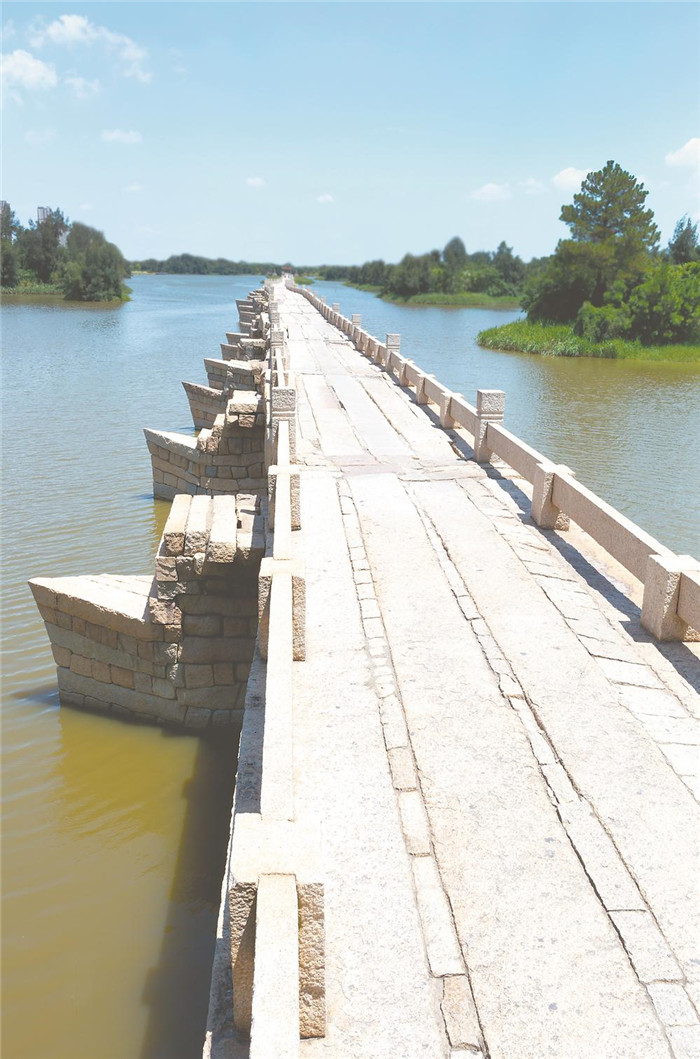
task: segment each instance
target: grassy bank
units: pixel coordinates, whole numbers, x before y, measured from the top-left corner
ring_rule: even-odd
[[[72,305],[77,305],[103,307],[114,307],[131,300],[132,289],[124,283],[121,284],[122,298],[103,300],[83,300],[65,299],[62,286],[54,284],[35,282],[33,283],[24,283],[18,286],[10,288],[0,288],[0,296],[1,300],[18,301],[35,298],[39,300],[56,300]]]
[[[466,292],[451,294],[436,292],[430,292],[411,296],[406,298],[383,296],[383,299],[398,304],[424,306],[465,307],[478,308],[488,308],[518,310],[520,306],[519,298],[510,296],[494,296],[482,293]]]
[[[549,325],[518,321],[502,326],[485,330],[479,333],[477,340],[480,345],[489,349],[535,353],[548,356],[589,357],[612,359],[632,359],[648,361],[700,362],[700,345],[688,345],[643,346],[636,342],[614,339],[595,343],[574,334],[570,326],[563,325]]]
[[[294,280],[295,284],[300,285],[311,285],[315,282],[314,277],[307,275],[295,275]]]
[[[13,296],[32,296],[55,297],[63,297],[63,291],[60,285],[56,284],[37,282],[26,282],[14,287],[7,288],[3,287],[1,291],[2,297]]]
[[[430,292],[404,297],[381,293],[381,286],[354,284],[346,281],[344,285],[360,290],[376,294],[383,300],[394,304],[416,306],[468,307],[475,308],[516,309],[520,307],[519,298],[510,296],[492,296],[487,294],[471,292],[464,292],[453,294]]]

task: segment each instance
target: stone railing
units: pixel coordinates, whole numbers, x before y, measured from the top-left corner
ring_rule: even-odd
[[[271,336],[264,391],[266,414],[270,545],[260,567],[258,598],[258,643],[241,738],[228,867],[218,945],[219,969],[225,959],[231,974],[233,1031],[250,1037],[250,1059],[298,1056],[300,1038],[325,1035],[324,888],[320,881],[318,829],[299,817],[294,785],[293,664],[305,658],[305,581],[301,564],[294,556],[293,532],[301,527],[299,472],[293,461],[296,445],[296,394],[282,332],[275,327],[276,308],[270,299]],[[216,1054],[217,1042],[227,1035],[232,1006],[220,1003],[226,991],[215,961],[205,1056]],[[264,701],[262,724],[259,706]]]
[[[475,408],[462,395],[451,391],[400,353],[400,335],[387,334],[384,344],[361,328],[361,316],[354,314],[350,320],[341,314],[337,304],[330,306],[310,290],[296,286],[288,280],[287,287],[306,298],[329,322],[347,336],[357,349],[392,376],[399,385],[413,388],[417,404],[437,406],[440,424],[446,429],[460,427],[473,437],[474,460],[487,464],[494,454],[510,466],[533,487],[532,518],[541,528],[566,530],[571,519],[644,585],[641,620],[644,627],[659,640],[697,639],[700,631],[700,562],[691,556],[677,555],[578,482],[570,469],[554,463],[505,429],[503,425],[505,394],[497,390],[478,390]]]

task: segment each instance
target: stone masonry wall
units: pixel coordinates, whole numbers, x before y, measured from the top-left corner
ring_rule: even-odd
[[[257,574],[265,548],[263,517],[258,499],[250,496],[208,498],[181,495],[174,502],[155,561],[155,578],[110,576],[37,579],[29,583],[45,622],[57,667],[61,703],[124,716],[192,727],[229,723],[240,718],[257,631]]]

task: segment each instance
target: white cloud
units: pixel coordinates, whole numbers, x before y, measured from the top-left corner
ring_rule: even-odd
[[[90,22],[85,16],[73,14],[65,14],[47,24],[45,20],[39,20],[34,23],[30,33],[30,41],[34,47],[41,47],[48,43],[58,46],[65,46],[103,44],[109,52],[115,54],[120,63],[123,76],[130,77],[145,83],[151,80],[152,74],[143,67],[148,56],[148,52],[129,37]]]
[[[70,76],[65,78],[65,84],[72,88],[77,98],[82,99],[87,99],[97,94],[100,90],[100,83],[98,79],[90,81],[80,76]]]
[[[78,207],[80,211],[85,212],[92,211],[93,207],[92,203],[87,202],[82,204]]]
[[[537,195],[546,193],[547,189],[546,184],[542,181],[531,177],[518,183],[518,187],[524,191],[527,195]]]
[[[329,204],[334,202],[334,198],[331,194],[327,193],[323,193],[317,197],[317,201],[322,204]]]
[[[56,131],[53,129],[47,129],[43,130],[29,130],[25,131],[23,138],[25,142],[33,146],[40,146],[56,139]]]
[[[249,187],[257,188],[265,186],[266,182],[262,177],[256,176],[247,177],[245,182]]]
[[[570,166],[555,174],[550,180],[559,190],[566,191],[578,191],[582,182],[590,171],[589,169],[580,169]]]
[[[141,143],[143,138],[140,132],[133,130],[128,131],[117,129],[113,130],[103,130],[101,134],[101,139],[106,142],[120,143],[129,145]]]
[[[8,19],[2,28],[2,38],[6,41],[11,39],[16,35],[16,31],[13,19]]]
[[[11,53],[0,55],[0,65],[3,88],[9,90],[15,99],[19,97],[12,90],[21,89],[29,91],[47,90],[57,86],[57,77],[54,65],[45,63],[24,50],[18,49]]]
[[[667,165],[675,167],[700,167],[700,137],[695,137],[690,139],[681,147],[675,151],[667,153],[665,157],[665,161]]]
[[[124,187],[124,192],[129,193],[137,193],[142,191],[143,189],[141,184],[137,182],[133,182]]]
[[[508,199],[513,195],[509,183],[499,185],[491,182],[485,184],[471,193],[470,198],[474,200],[483,201],[502,201]]]

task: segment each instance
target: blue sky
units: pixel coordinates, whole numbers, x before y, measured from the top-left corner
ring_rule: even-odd
[[[26,4],[4,4],[2,194],[25,223],[39,205],[61,206],[68,216],[100,228],[131,259],[181,252],[261,260],[350,263],[441,247],[457,233],[470,250],[493,249],[503,238],[525,258],[550,253],[566,229],[557,219],[562,204],[570,201],[584,173],[614,159],[644,181],[665,243],[681,214],[700,219],[699,6],[693,3],[193,3]]]

